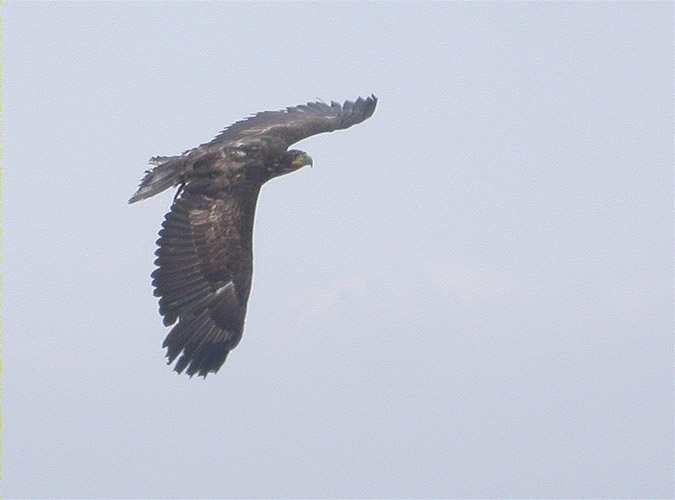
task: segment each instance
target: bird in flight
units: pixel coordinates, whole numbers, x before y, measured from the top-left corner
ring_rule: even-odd
[[[155,297],[159,297],[159,310],[165,326],[172,326],[163,344],[169,364],[178,358],[174,368],[176,372],[204,376],[217,372],[241,339],[252,278],[252,234],[255,210],[260,189],[269,180],[312,164],[312,158],[305,152],[288,148],[294,143],[316,134],[348,128],[369,118],[375,110],[377,98],[372,96],[342,103],[311,102],[277,111],[265,111],[235,123],[226,128],[211,141],[177,156],[157,156],[150,160],[151,166],[129,203],[145,199],[173,187],[179,187],[173,203],[162,224],[155,254],[157,267],[152,274]]]

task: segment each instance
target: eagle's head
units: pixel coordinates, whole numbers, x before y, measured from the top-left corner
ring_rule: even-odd
[[[309,165],[313,165],[313,159],[306,153],[299,150],[288,150],[282,154],[278,160],[274,162],[270,172],[272,177],[283,175],[292,172],[296,171],[305,166]]]

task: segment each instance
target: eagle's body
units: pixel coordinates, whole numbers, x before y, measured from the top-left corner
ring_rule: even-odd
[[[255,210],[260,189],[267,180],[296,170],[313,162],[308,155],[300,151],[286,149],[293,143],[318,133],[347,128],[370,117],[374,111],[378,99],[371,97],[342,104],[310,103],[280,111],[264,112],[236,123],[223,131],[212,141],[174,157],[156,157],[150,160],[155,167],[146,174],[130,203],[146,198],[172,187],[182,186],[163,222],[156,254],[158,268],[151,274],[165,325],[174,325],[164,342],[170,363],[180,355],[174,370],[205,376],[210,372],[217,372],[241,338],[252,277],[252,234]]]

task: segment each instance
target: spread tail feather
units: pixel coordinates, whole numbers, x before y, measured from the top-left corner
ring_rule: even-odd
[[[147,171],[136,192],[129,200],[130,204],[150,197],[172,187],[179,185],[184,171],[184,159],[181,155],[171,157],[153,157],[150,161],[150,165],[156,165],[152,169]]]

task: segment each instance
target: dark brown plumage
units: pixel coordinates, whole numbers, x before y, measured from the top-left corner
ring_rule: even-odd
[[[241,339],[252,278],[252,237],[255,209],[260,188],[267,180],[297,170],[313,162],[305,152],[286,149],[294,143],[315,134],[347,128],[371,117],[378,100],[373,96],[343,104],[314,102],[280,111],[267,111],[238,122],[223,130],[214,140],[177,156],[151,158],[154,168],[147,172],[130,203],[150,197],[171,187],[181,186],[173,204],[162,225],[155,262],[158,267],[152,274],[155,295],[159,297],[160,312],[166,326],[174,325],[163,343],[170,363],[178,358],[175,367],[176,372],[204,376],[219,369]]]

